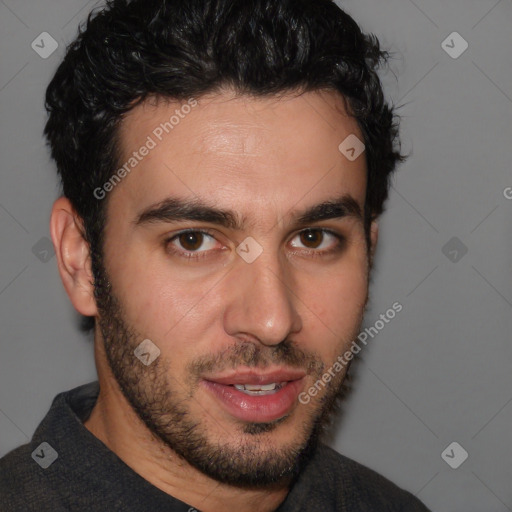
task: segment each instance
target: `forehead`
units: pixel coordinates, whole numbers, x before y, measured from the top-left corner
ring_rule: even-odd
[[[228,91],[180,102],[153,98],[138,105],[125,116],[119,131],[121,165],[130,170],[109,197],[113,211],[134,217],[138,211],[169,197],[201,199],[237,210],[247,217],[273,209],[288,210],[302,202],[306,206],[333,196],[349,194],[363,207],[366,187],[366,163],[364,153],[354,161],[348,160],[337,147],[350,135],[363,139],[356,120],[347,114],[342,97],[334,91],[319,91],[276,97],[257,98]]]

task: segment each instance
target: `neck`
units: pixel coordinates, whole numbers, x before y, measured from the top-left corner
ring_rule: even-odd
[[[162,491],[204,512],[220,512],[236,510],[240,512],[273,512],[287,496],[289,482],[264,488],[243,488],[231,486],[212,479],[189,464],[149,430],[132,408],[122,393],[112,374],[103,365],[98,367],[100,390],[99,396],[90,416],[84,423],[85,427],[140,476]],[[192,487],[189,482],[195,482]]]

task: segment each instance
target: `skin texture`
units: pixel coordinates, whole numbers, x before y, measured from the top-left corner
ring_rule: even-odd
[[[235,510],[241,512],[274,510],[286,497],[298,454],[308,452],[342,388],[345,368],[304,406],[296,399],[287,413],[273,421],[245,421],[232,415],[205,385],[205,378],[241,370],[261,372],[285,368],[303,371],[297,394],[313,385],[357,336],[368,297],[368,277],[377,237],[377,223],[372,223],[370,252],[366,244],[362,217],[347,216],[301,225],[296,221],[304,210],[323,202],[350,195],[363,212],[366,187],[366,165],[364,154],[352,163],[339,152],[338,146],[351,132],[363,139],[356,121],[347,114],[340,94],[327,90],[268,98],[241,96],[225,90],[198,99],[198,104],[160,141],[153,135],[156,145],[107,196],[103,277],[108,284],[95,300],[88,247],[81,234],[81,223],[66,197],[57,199],[52,210],[51,229],[62,280],[74,307],[82,314],[96,317],[95,356],[101,392],[86,427],[135,471],[158,488],[205,512]],[[184,103],[152,99],[132,108],[120,125],[121,165]],[[139,214],[169,197],[206,202],[213,207],[232,210],[244,221],[239,229],[196,220],[137,222]],[[132,352],[146,338],[159,348],[160,356],[147,367]],[[253,237],[263,252],[249,264],[235,250],[247,237]],[[176,237],[184,229],[208,229],[210,236]],[[321,228],[343,236],[343,242],[325,232],[322,236]]]

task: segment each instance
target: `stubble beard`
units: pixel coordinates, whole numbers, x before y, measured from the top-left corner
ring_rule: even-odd
[[[276,446],[271,441],[271,433],[291,422],[292,418],[285,417],[273,422],[259,423],[244,423],[234,432],[219,428],[220,435],[225,434],[226,441],[213,440],[204,419],[193,417],[190,406],[201,372],[207,369],[235,368],[240,365],[263,368],[269,364],[280,364],[305,370],[316,381],[321,379],[325,366],[315,354],[306,352],[287,340],[272,348],[245,342],[234,346],[215,356],[205,356],[195,361],[187,368],[191,373],[190,385],[173,380],[169,370],[171,362],[161,356],[148,366],[143,365],[134,355],[135,348],[145,338],[125,321],[121,303],[113,291],[104,269],[95,283],[95,296],[99,313],[97,320],[109,366],[125,398],[148,429],[169,448],[191,465],[212,479],[230,485],[246,488],[258,488],[289,483],[295,479],[314,454],[319,438],[350,389],[346,383],[346,372],[325,386],[325,391],[320,400],[297,406],[310,408],[307,418],[297,429],[292,441],[285,446]],[[207,415],[207,411],[199,409]]]

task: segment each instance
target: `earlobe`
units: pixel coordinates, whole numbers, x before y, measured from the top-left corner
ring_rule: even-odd
[[[50,222],[50,231],[57,258],[59,272],[65,289],[73,305],[78,312],[86,316],[95,316],[97,312],[93,291],[94,291],[89,246],[83,235],[83,227],[82,222],[68,199],[60,196],[53,205]]]

